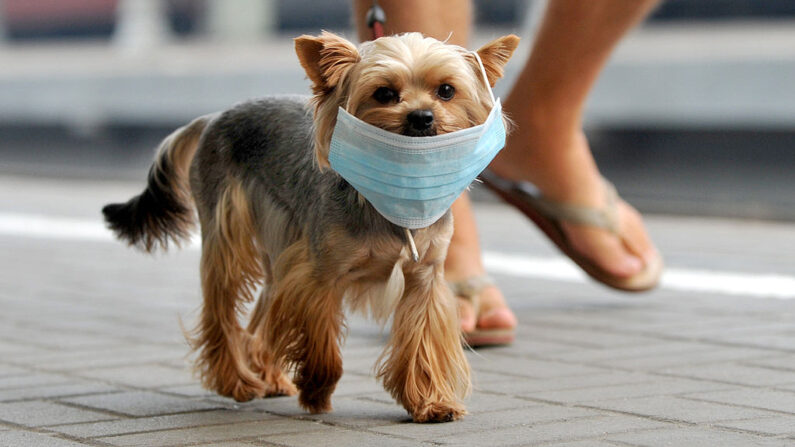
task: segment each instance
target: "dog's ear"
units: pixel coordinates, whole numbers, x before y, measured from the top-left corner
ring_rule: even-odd
[[[517,47],[520,39],[515,35],[511,35],[501,37],[490,42],[479,49],[477,51],[485,69],[489,84],[493,87],[498,79],[502,77],[504,73],[503,68],[512,55]],[[478,73],[481,71],[478,66]]]
[[[324,30],[319,37],[304,35],[294,39],[296,52],[300,62],[312,84],[312,88],[315,94],[327,93],[335,88],[354,64],[359,61],[359,55],[355,46],[343,38]]]

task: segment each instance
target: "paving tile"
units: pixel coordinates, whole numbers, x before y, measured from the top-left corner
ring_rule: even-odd
[[[99,441],[116,446],[139,446],[148,447],[156,445],[160,447],[198,443],[205,443],[221,441],[226,441],[277,435],[283,433],[310,432],[329,429],[327,427],[313,421],[296,420],[285,418],[281,419],[244,423],[219,425],[191,428],[150,432],[109,437],[95,438]]]
[[[730,391],[721,391],[704,393],[690,394],[686,397],[700,400],[730,404],[789,413],[795,415],[795,392],[778,391],[751,389],[742,389]]]
[[[118,389],[111,386],[100,383],[80,382],[52,385],[44,385],[32,387],[8,389],[0,390],[0,402],[63,397],[90,394],[105,393],[119,391]]]
[[[262,445],[262,443],[258,443],[255,441],[229,441],[227,442],[217,442],[197,444],[193,444],[192,447],[250,447],[258,445]]]
[[[791,392],[795,392],[795,383],[791,383],[793,384],[776,385],[775,388],[778,389],[787,391]]]
[[[746,360],[766,356],[765,352],[753,349],[733,347],[729,348],[721,347],[711,347],[707,349],[695,349],[658,355],[609,360],[595,363],[595,365],[634,370],[653,372],[668,371],[672,368],[683,367],[690,367],[703,364],[739,360]],[[698,344],[695,348],[702,345]]]
[[[217,403],[227,409],[246,411],[253,411],[266,412],[284,416],[300,416],[310,414],[299,407],[297,396],[279,396],[260,399],[254,399],[247,402],[237,402],[232,399],[216,395],[207,400]],[[336,401],[332,395],[332,406]]]
[[[487,352],[491,354],[512,355],[523,355],[531,357],[547,357],[552,358],[563,353],[582,351],[584,347],[577,345],[573,345],[569,343],[563,342],[540,339],[533,335],[522,333],[522,325],[517,330],[517,336],[521,341],[521,343],[515,343],[509,346],[489,347]]]
[[[333,410],[328,413],[311,415],[299,406],[294,398],[279,398],[275,401],[270,399],[263,400],[257,407],[258,408],[281,416],[298,417],[303,419],[321,421],[333,425],[342,426],[352,428],[358,428],[402,422],[411,419],[403,407],[392,401],[384,402],[362,398],[341,397],[332,399]]]
[[[764,350],[774,349],[787,350],[791,351],[793,348],[793,336],[791,332],[774,333],[762,332],[755,334],[748,334],[744,333],[738,334],[715,334],[714,341],[721,343],[732,343],[745,346],[753,347],[757,347]]]
[[[520,395],[532,392],[584,389],[595,387],[599,388],[614,385],[628,385],[652,382],[660,377],[640,372],[611,371],[611,372],[581,376],[570,376],[547,378],[548,379],[513,378],[509,381],[497,382],[490,382],[479,385],[476,389],[484,391]]]
[[[572,404],[594,402],[617,399],[626,399],[643,397],[673,395],[691,392],[709,390],[724,390],[733,386],[719,383],[708,383],[686,379],[659,379],[653,382],[611,385],[596,387],[553,391],[522,393],[522,397],[547,401]]]
[[[153,416],[165,414],[195,411],[222,407],[204,401],[160,394],[146,391],[132,391],[126,392],[61,399],[62,401],[88,407],[134,416]]]
[[[516,377],[495,372],[476,370],[472,369],[471,372],[471,378],[474,389],[482,389],[481,386],[485,384],[502,383],[502,384],[509,383],[516,383]]]
[[[777,436],[788,435],[795,435],[795,415],[793,416],[782,416],[766,418],[752,419],[737,421],[729,421],[717,423],[716,426],[723,427],[760,434]]]
[[[625,346],[613,347],[609,346],[598,349],[584,349],[554,354],[549,357],[565,361],[590,364],[599,363],[605,363],[610,364],[614,361],[618,361],[630,359],[649,359],[655,357],[666,357],[670,355],[687,355],[692,352],[700,352],[710,348],[700,343],[676,341],[655,341],[655,342],[638,345],[636,344]]]
[[[17,356],[14,362],[49,371],[89,371],[95,368],[109,367],[159,361],[183,357],[188,350],[184,347],[178,351],[174,349],[167,349],[157,346],[136,344],[109,348],[76,351],[40,352]]]
[[[186,368],[177,369],[158,365],[148,364],[142,364],[140,365],[132,365],[120,367],[102,368],[93,368],[87,371],[82,371],[76,374],[82,377],[90,379],[97,379],[113,383],[142,388],[161,387],[165,386],[198,383],[198,379],[193,377],[191,371]]]
[[[591,408],[613,410],[640,416],[644,416],[673,421],[680,421],[690,423],[702,423],[775,416],[771,412],[708,402],[704,402],[669,396],[656,396],[650,397],[603,401],[587,406]]]
[[[27,431],[17,430],[0,431],[0,446],[17,447],[17,446],[34,447],[82,447],[86,445],[84,444],[69,440],[59,438],[53,435]]]
[[[205,389],[200,383],[191,383],[193,384],[159,387],[157,390],[164,393],[175,394],[187,397],[214,397],[219,395],[213,391]]]
[[[529,325],[520,329],[521,335],[527,339],[538,339],[563,344],[567,344],[571,347],[586,347],[592,349],[606,348],[613,349],[618,349],[629,346],[647,346],[660,342],[657,339],[639,334],[631,334],[610,332],[592,328],[587,329],[572,327],[560,327]]]
[[[345,373],[338,383],[333,396],[352,396],[372,393],[382,391],[384,387],[372,375],[361,375],[349,373]]]
[[[791,372],[758,367],[749,366],[733,363],[713,363],[715,364],[666,369],[664,373],[684,377],[689,377],[743,385],[756,386],[769,386],[779,384],[786,384],[795,382],[795,375]]]
[[[0,390],[25,388],[35,386],[44,386],[74,382],[74,379],[60,374],[37,373],[22,375],[16,375],[0,378]]]
[[[686,428],[674,428],[662,430],[656,430],[607,436],[607,440],[621,442],[643,447],[674,446],[703,447],[711,447],[718,446],[725,447],[778,446],[783,447],[789,445],[788,441],[771,439],[753,435],[719,430],[702,427],[688,427]]]
[[[538,405],[537,403],[531,402],[525,399],[519,399],[512,397],[482,392],[477,392],[471,394],[464,402],[467,408],[467,411],[473,414],[501,410],[526,407]],[[392,397],[386,394],[369,395],[368,399],[376,400],[383,403],[397,405]]]
[[[524,399],[519,399],[512,397],[484,392],[477,392],[472,394],[465,402],[470,413],[475,414],[494,411],[528,407],[538,405],[537,403],[528,401]]]
[[[114,419],[114,417],[107,414],[85,410],[51,402],[41,401],[29,401],[27,402],[20,402],[0,404],[0,420],[20,425],[32,427],[105,420]]]
[[[593,439],[588,440],[567,442],[557,443],[557,442],[549,444],[548,443],[542,444],[546,447],[625,447],[629,444],[622,444],[619,446],[617,444],[610,442]]]
[[[791,371],[795,374],[795,355],[789,354],[788,355],[784,355],[747,360],[742,363],[753,366],[771,368]]]
[[[580,440],[579,439],[640,430],[667,427],[671,424],[641,418],[619,415],[594,418],[567,420],[559,423],[522,425],[494,430],[485,430],[461,434],[456,434],[436,439],[437,443],[459,446],[502,446],[525,445]]]
[[[417,442],[366,432],[346,430],[339,428],[328,428],[319,432],[299,433],[286,434],[262,437],[261,440],[275,445],[293,447],[302,447],[310,445],[314,446],[343,447],[375,446],[392,447],[415,447]]]
[[[533,359],[514,356],[480,353],[476,356],[472,354],[468,356],[472,368],[476,370],[499,373],[508,373],[516,377],[547,378],[569,376],[582,376],[592,374],[604,373],[606,369],[566,363],[550,360]]]
[[[217,410],[150,417],[119,419],[111,421],[66,425],[49,427],[50,430],[76,437],[89,438],[171,429],[238,423],[254,421],[263,421],[277,419],[277,417],[265,413],[248,411]]]
[[[30,374],[30,371],[26,369],[10,365],[0,364],[0,378],[3,378],[11,376],[17,376],[26,375]],[[0,358],[8,358],[7,355],[0,350]]]
[[[533,407],[466,415],[461,419],[452,423],[442,424],[417,424],[410,422],[370,428],[369,431],[411,438],[421,441],[431,442],[442,437],[471,432],[500,429],[506,427],[568,421],[584,418],[593,418],[602,415],[598,411],[547,405]]]

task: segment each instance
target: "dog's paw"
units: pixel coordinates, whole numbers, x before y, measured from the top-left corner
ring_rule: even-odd
[[[305,390],[301,390],[299,397],[299,404],[308,411],[313,414],[323,413],[327,413],[332,410],[331,399],[331,391],[321,391],[315,390],[311,391]]]
[[[465,409],[462,405],[442,402],[430,402],[424,404],[410,412],[414,421],[418,423],[435,422],[450,422],[458,419],[467,413]]]
[[[232,398],[239,402],[246,402],[256,398],[263,397],[265,396],[267,389],[266,385],[264,382],[257,380],[250,380],[238,379],[233,386],[218,393]]]
[[[277,374],[272,374],[262,378],[266,386],[264,397],[291,396],[297,394],[298,390],[290,378],[285,374],[281,372]]]

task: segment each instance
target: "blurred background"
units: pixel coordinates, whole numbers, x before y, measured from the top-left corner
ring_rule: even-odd
[[[349,0],[0,0],[0,174],[143,181],[156,144],[175,127],[198,115],[226,108],[239,101],[268,94],[309,93],[309,85],[293,53],[292,37],[326,28],[353,39]],[[625,197],[644,212],[795,221],[795,83],[795,0],[669,0],[641,27],[621,43],[589,101],[586,126],[594,153],[605,176],[614,181]],[[542,3],[513,0],[478,0],[473,48],[506,32],[518,33],[524,40],[496,93],[506,93],[526,57]],[[490,200],[483,192],[475,198]]]

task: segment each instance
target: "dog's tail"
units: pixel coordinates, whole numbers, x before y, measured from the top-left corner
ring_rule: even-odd
[[[188,237],[195,221],[188,177],[189,167],[197,149],[200,137],[210,120],[211,116],[203,116],[176,130],[161,143],[154,162],[149,171],[146,190],[126,202],[106,205],[102,210],[106,223],[118,238],[137,248],[150,252],[158,246],[166,249],[170,240],[179,246],[180,241]]]

